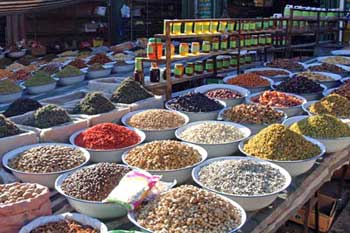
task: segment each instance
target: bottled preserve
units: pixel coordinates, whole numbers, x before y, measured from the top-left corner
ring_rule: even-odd
[[[174,66],[174,74],[175,78],[183,78],[184,72],[184,65],[180,63],[176,63]]]
[[[143,73],[142,62],[142,58],[138,57],[136,58],[135,59],[135,68],[133,76],[134,76],[135,81],[140,82],[138,83],[143,83]]]
[[[186,65],[185,70],[185,74],[188,76],[193,76],[194,72],[194,63],[192,62],[188,62]]]
[[[214,63],[213,59],[207,59],[205,65],[205,70],[208,72],[213,72],[214,70]]]
[[[203,67],[203,62],[202,61],[198,61],[196,62],[195,63],[195,73],[198,74],[202,74],[204,72]]]
[[[152,63],[150,70],[150,81],[153,82],[159,82],[160,80],[160,70],[156,63]]]

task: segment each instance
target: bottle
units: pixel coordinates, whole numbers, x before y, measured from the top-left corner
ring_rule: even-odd
[[[216,37],[215,36],[212,40],[212,50],[214,51],[218,51],[219,49],[219,39]]]
[[[202,74],[204,72],[203,69],[203,62],[202,61],[198,61],[196,62],[195,63],[195,73],[198,74]]]
[[[184,65],[181,63],[176,63],[174,66],[174,74],[175,78],[183,78],[184,74]]]
[[[194,72],[194,63],[192,62],[187,62],[185,69],[185,72],[186,76],[193,76]]]
[[[150,73],[150,82],[159,82],[160,80],[160,70],[158,66],[157,67],[157,63],[153,63],[151,64]]]
[[[179,54],[182,56],[188,56],[189,50],[189,44],[187,43],[180,43],[179,50]]]
[[[203,41],[202,44],[202,52],[205,53],[209,53],[211,49],[211,45],[210,41]]]
[[[142,58],[140,57],[136,57],[135,60],[135,65],[134,76],[133,74],[135,81],[136,81],[142,84],[143,82],[143,75]]]
[[[207,59],[205,65],[205,70],[208,72],[213,72],[214,70],[214,63],[213,59]]]

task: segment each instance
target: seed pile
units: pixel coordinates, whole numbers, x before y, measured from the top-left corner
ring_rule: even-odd
[[[90,65],[88,69],[90,71],[97,71],[105,69],[104,68],[104,66],[103,65],[98,63],[93,63],[95,64]]]
[[[85,96],[80,102],[74,109],[73,112],[77,114],[81,114],[94,115],[109,112],[115,109],[115,107],[112,102],[101,93],[99,92],[90,92],[85,95]]]
[[[98,63],[99,64],[103,64],[108,63],[113,61],[109,58],[109,57],[102,53],[98,54],[97,54],[92,57],[88,63],[90,65]]]
[[[125,166],[113,163],[107,163],[99,163],[91,167],[85,167],[76,171],[72,174],[67,177],[63,182],[61,187],[64,193],[72,197],[85,200],[94,201],[101,201],[105,199],[109,194],[119,183],[123,176],[127,174],[131,169]]]
[[[175,112],[159,109],[156,109],[152,110],[146,110],[138,113],[134,115],[128,120],[128,124],[133,127],[143,130],[160,130],[176,128],[181,126],[185,124],[185,119],[180,115]]]
[[[345,123],[333,116],[329,115],[314,115],[316,116],[311,116],[298,122],[297,122],[290,126],[291,130],[298,133],[315,138],[333,138],[346,137],[350,137],[350,127]]]
[[[185,185],[172,189],[168,192],[161,194],[159,198],[148,203],[141,208],[137,214],[137,222],[144,227],[155,232],[162,232],[173,233],[182,232],[187,233],[210,232],[215,232],[219,233],[224,232],[229,232],[238,226],[241,222],[241,216],[240,211],[229,202],[221,197],[211,192],[189,185]]]
[[[21,130],[17,127],[15,123],[8,119],[3,115],[0,114],[0,138],[8,137],[9,136],[17,135],[21,133]]]
[[[309,67],[308,69],[312,71],[324,72],[328,72],[338,74],[342,74],[348,71],[336,65],[332,64],[322,63],[322,64]]]
[[[333,56],[323,59],[323,62],[330,64],[334,64],[335,65],[339,64],[344,65],[350,65],[350,58],[342,56]]]
[[[159,141],[155,141],[138,146],[130,150],[127,155],[125,159],[129,165],[133,166],[147,170],[170,170],[184,168],[192,165],[202,160],[200,153],[195,149],[183,143],[177,141],[167,140],[161,140]]]
[[[328,96],[323,98],[319,101],[311,105],[308,110],[312,113],[315,114],[329,114],[338,117],[343,117],[345,118],[350,116],[350,101],[344,97],[337,94],[332,94]]]
[[[109,150],[118,149],[128,147],[137,144],[141,139],[139,135],[134,131],[126,127],[117,125],[112,123],[102,123],[94,126],[86,130],[78,135],[75,140],[76,145],[86,148],[90,149]]]
[[[261,78],[263,77],[254,73],[246,73],[244,74],[240,74],[233,78],[228,80],[227,83],[229,84],[241,86],[249,88],[264,87],[269,86],[271,85],[269,81],[267,79]]]
[[[48,188],[37,184],[27,183],[22,183],[14,182],[16,183],[4,184],[0,185],[0,205],[7,204],[11,204],[26,200],[35,198],[45,193],[49,192]]]
[[[24,84],[26,87],[39,86],[40,86],[56,82],[54,79],[49,76],[49,74],[43,71],[36,71],[33,76],[27,80],[26,80]]]
[[[111,101],[115,103],[120,103],[129,104],[145,99],[153,97],[154,95],[143,87],[140,83],[136,81],[132,78],[125,78],[127,79],[123,80],[119,86],[114,92],[111,98]]]
[[[9,105],[4,114],[6,117],[10,117],[24,114],[25,113],[36,110],[42,106],[38,101],[28,98],[19,98]]]
[[[88,226],[84,226],[84,225],[72,220],[71,220],[66,219],[61,221],[48,223],[40,226],[31,231],[30,233],[99,233],[99,231],[92,228],[93,227]]]
[[[275,86],[275,90],[285,92],[299,94],[305,94],[322,92],[323,88],[317,83],[305,77],[298,76],[284,81],[279,84],[280,85]]]
[[[17,93],[22,91],[22,89],[12,81],[8,79],[3,79],[5,80],[0,80],[0,95],[4,95],[8,94]]]
[[[286,179],[279,170],[267,164],[258,163],[258,162],[250,160],[224,160],[220,161],[216,161],[202,168],[199,173],[199,181],[206,187],[217,191],[235,195],[250,195],[248,196],[267,194],[273,193],[279,190],[284,186]]]
[[[235,106],[225,111],[224,112],[223,116],[225,120],[228,120],[233,122],[249,124],[270,124],[274,123],[281,122],[284,116],[285,115],[281,112],[275,110],[269,106],[265,106],[258,104],[241,104],[236,106]]]
[[[73,66],[79,69],[81,69],[87,67],[86,63],[81,59],[77,58],[75,60],[70,62],[68,65]]]
[[[193,112],[210,112],[219,110],[223,108],[224,106],[217,101],[217,100],[209,98],[205,95],[201,93],[191,93],[178,97],[176,97],[168,101],[168,105],[171,109],[180,111]]]
[[[80,70],[81,69],[79,69],[74,66],[69,65],[67,66],[58,72],[57,73],[57,77],[62,78],[74,77],[79,76],[83,74]]]
[[[288,76],[289,74],[288,72],[281,70],[258,70],[260,71],[255,71],[251,73],[255,73],[255,74],[267,77],[284,76]]]
[[[43,67],[41,70],[51,75],[55,73],[59,72],[61,65],[62,64],[58,63],[57,63],[54,62],[50,63]]]
[[[242,96],[241,94],[235,91],[229,89],[221,88],[222,89],[217,89],[208,91],[206,94],[207,96],[211,98],[224,99],[234,99],[241,98]]]
[[[285,126],[280,124],[273,124],[262,130],[257,134],[248,140],[244,146],[244,151],[249,154],[259,158],[271,160],[286,161],[302,160],[314,157],[321,153],[320,148],[316,145],[308,141],[301,135],[289,129]]]
[[[34,119],[30,119],[29,121],[35,121],[33,122],[29,122],[29,124],[35,127],[42,128],[48,128],[66,123],[71,121],[71,119],[67,111],[60,107],[52,104],[48,104],[48,105],[42,107],[38,109],[34,112]]]
[[[77,167],[86,161],[86,159],[81,151],[77,149],[65,146],[57,145],[48,145],[44,146],[40,146],[34,147],[18,155],[17,157],[10,161],[9,166],[14,169],[20,171],[34,173],[47,173],[58,172],[68,170]]]
[[[209,122],[191,126],[183,131],[180,135],[181,139],[194,143],[211,144],[219,144],[230,143],[240,139],[244,137],[243,132],[237,127],[218,122],[216,123]]]
[[[284,58],[282,59],[275,59],[269,63],[267,63],[267,65],[268,67],[279,68],[290,70],[302,70],[304,69],[303,65],[302,65],[295,61],[291,59]]]
[[[350,100],[350,86],[349,84],[345,84],[343,85],[331,92],[331,94],[337,94],[346,98],[349,100]]]
[[[266,106],[277,107],[281,108],[292,107],[300,105],[303,103],[303,100],[294,96],[281,92],[277,91],[266,91],[261,94],[261,95],[254,97],[251,99],[253,102],[261,104]]]
[[[335,80],[330,77],[326,75],[325,75],[310,71],[303,71],[305,72],[301,72],[295,75],[295,77],[305,77],[311,80],[320,82],[333,81]]]

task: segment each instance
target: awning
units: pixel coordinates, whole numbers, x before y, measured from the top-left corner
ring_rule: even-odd
[[[7,0],[1,0],[0,3],[0,15],[4,16],[5,15],[17,14],[43,10],[52,9],[82,2],[86,1],[88,0],[11,0],[13,1]]]

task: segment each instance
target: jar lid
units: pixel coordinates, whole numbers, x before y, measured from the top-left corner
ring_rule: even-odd
[[[154,43],[155,41],[156,43],[156,38],[149,38],[148,42]]]

